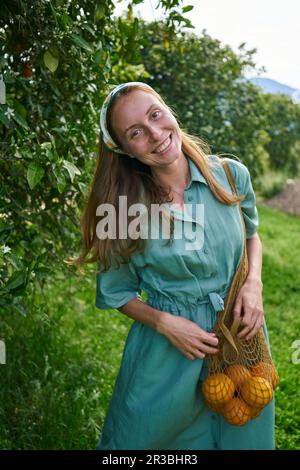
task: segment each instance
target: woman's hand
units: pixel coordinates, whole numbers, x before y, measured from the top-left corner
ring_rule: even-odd
[[[235,318],[241,317],[241,326],[243,326],[237,336],[240,338],[251,339],[259,331],[263,324],[264,319],[264,315],[262,295],[262,291],[263,285],[259,277],[248,277],[239,292],[237,297],[233,312]]]
[[[159,333],[164,334],[170,342],[190,360],[197,358],[203,359],[206,354],[214,354],[218,352],[217,346],[218,344],[218,340],[214,333],[209,333],[202,329],[195,323],[183,317],[177,316],[164,312],[161,322],[158,329]]]

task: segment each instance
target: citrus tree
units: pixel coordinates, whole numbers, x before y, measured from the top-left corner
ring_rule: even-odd
[[[42,286],[49,281],[51,272],[70,273],[63,260],[74,253],[78,254],[80,248],[79,217],[85,194],[93,172],[99,128],[99,108],[111,86],[120,82],[147,79],[149,75],[138,57],[138,38],[139,20],[133,16],[133,5],[142,2],[138,0],[130,1],[126,17],[114,17],[115,2],[108,0],[67,0],[33,0],[29,2],[15,0],[2,3],[0,21],[0,68],[2,93],[0,111],[1,156],[0,189],[1,196],[0,303],[2,311],[12,307],[24,315],[33,306],[32,295],[38,283]],[[166,24],[170,34],[174,28],[189,27],[190,23],[184,18],[180,0],[162,0],[157,3],[166,11]],[[4,80],[6,93],[2,90]]]

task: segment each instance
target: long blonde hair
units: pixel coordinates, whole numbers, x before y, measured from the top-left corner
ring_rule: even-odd
[[[152,176],[150,167],[136,159],[131,158],[127,155],[121,155],[108,150],[100,136],[96,168],[91,184],[85,207],[83,211],[80,223],[83,241],[83,250],[78,258],[72,258],[66,263],[76,265],[80,272],[83,272],[81,268],[82,264],[98,262],[104,268],[103,272],[109,269],[113,260],[119,262],[129,262],[134,252],[142,253],[146,246],[146,240],[141,238],[134,240],[130,238],[125,239],[113,238],[101,239],[97,237],[96,227],[101,217],[96,215],[97,206],[106,203],[112,204],[116,211],[117,234],[119,229],[118,219],[119,196],[127,196],[128,208],[132,204],[141,203],[141,194],[144,193],[144,202],[148,209],[154,204],[159,204],[170,201],[170,187],[166,188],[161,186]],[[182,150],[185,155],[191,158],[201,172],[214,196],[222,203],[232,205],[241,201],[244,197],[233,195],[227,191],[215,180],[210,169],[208,156],[210,152],[208,145],[200,138],[190,135],[180,128],[182,140]],[[118,96],[130,93],[137,88],[153,95],[178,119],[174,110],[166,104],[162,97],[154,90],[142,85],[137,85],[124,88],[119,92]],[[110,107],[107,116],[107,124],[109,132],[115,142],[120,145],[114,131],[111,120],[112,112],[117,96]],[[132,216],[127,216],[130,224]],[[89,252],[91,255],[88,259]]]

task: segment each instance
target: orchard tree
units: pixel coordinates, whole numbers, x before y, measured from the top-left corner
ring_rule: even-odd
[[[270,139],[267,145],[267,149],[270,155],[271,166],[275,169],[284,169],[294,176],[299,173],[300,167],[300,105],[293,102],[290,97],[282,94],[275,95],[271,94],[266,94],[265,99],[267,103],[268,113],[268,122],[267,129]]]
[[[45,282],[49,283],[51,270],[70,276],[70,268],[63,263],[64,259],[80,251],[79,218],[85,194],[93,172],[99,129],[99,110],[104,98],[112,86],[120,82],[147,79],[149,75],[138,57],[138,40],[139,20],[133,16],[133,5],[143,2],[135,0],[129,3],[127,15],[117,18],[113,16],[115,6],[112,0],[33,0],[29,2],[21,0],[9,0],[1,4],[0,21],[0,74],[5,82],[6,94],[2,80],[0,115],[1,154],[0,183],[1,200],[0,287],[0,306],[2,310],[12,307],[24,315],[32,307],[31,296],[38,283],[43,286]],[[167,12],[166,25],[170,35],[173,29],[192,26],[183,16],[185,8],[181,8],[182,0],[161,0],[157,2]]]

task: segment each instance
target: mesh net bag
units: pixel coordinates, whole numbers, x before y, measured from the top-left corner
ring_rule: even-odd
[[[237,337],[240,327],[241,319],[234,319],[233,310],[238,292],[245,281],[248,273],[248,261],[246,247],[246,229],[240,205],[239,205],[243,226],[244,235],[243,252],[240,263],[234,277],[227,296],[224,302],[224,310],[220,312],[213,329],[219,341],[217,354],[211,354],[207,356],[208,366],[208,375],[203,384],[203,392],[206,403],[212,410],[222,415],[226,421],[233,425],[241,426],[258,416],[266,405],[271,401],[279,380],[277,371],[272,360],[268,345],[262,327],[256,335],[249,340]],[[232,176],[225,160],[222,162],[234,194],[237,194]]]

